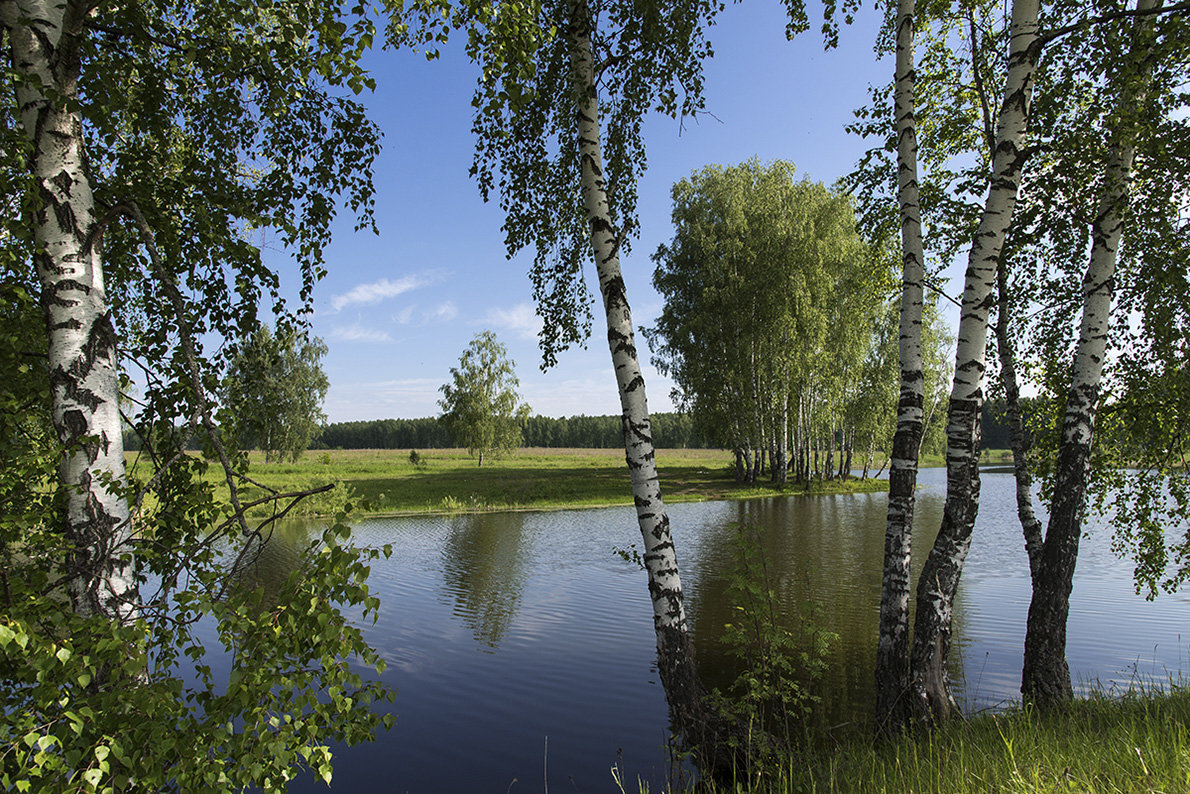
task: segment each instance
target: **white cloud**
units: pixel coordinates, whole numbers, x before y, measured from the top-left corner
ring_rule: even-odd
[[[430,284],[432,279],[425,275],[412,275],[394,281],[386,278],[375,282],[357,285],[347,292],[331,297],[331,305],[333,313],[338,313],[346,306],[358,304],[373,304],[389,298],[395,297],[409,291]]]
[[[454,319],[458,314],[458,308],[450,301],[440,305],[430,314],[429,319],[446,322]]]
[[[528,303],[521,303],[507,310],[496,308],[490,309],[484,317],[483,322],[496,328],[505,330],[522,339],[535,339],[541,327],[541,320],[535,313],[533,306]]]
[[[448,322],[456,317],[458,313],[457,308],[452,302],[448,301],[430,310],[419,309],[416,304],[408,306],[393,316],[393,320],[402,325],[409,325],[415,323],[419,325],[425,325],[432,322]]]
[[[393,341],[388,332],[362,327],[358,322],[350,326],[344,327],[337,327],[331,330],[330,337],[337,340],[344,341],[389,342]]]

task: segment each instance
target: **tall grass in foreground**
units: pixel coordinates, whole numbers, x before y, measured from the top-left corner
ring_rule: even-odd
[[[1190,792],[1190,688],[1176,686],[1168,693],[1139,690],[1118,698],[1096,695],[1076,702],[1061,713],[1045,713],[1019,708],[996,714],[985,714],[929,732],[923,731],[880,743],[861,736],[833,747],[807,751],[747,780],[708,785],[704,790],[714,793],[764,792],[829,794],[962,794],[1058,792],[1112,793],[1117,792]]]

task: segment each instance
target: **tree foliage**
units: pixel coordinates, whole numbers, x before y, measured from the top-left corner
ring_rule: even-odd
[[[478,465],[482,466],[484,454],[502,453],[519,446],[521,442],[520,424],[528,417],[530,407],[521,402],[515,388],[520,384],[515,374],[515,362],[509,359],[505,348],[491,331],[484,331],[475,337],[461,356],[458,367],[450,368],[452,381],[439,388],[444,397],[438,402],[443,410],[440,420],[456,442],[466,446],[471,454],[478,455]]]
[[[280,790],[303,766],[330,780],[330,743],[367,740],[382,720],[367,705],[392,696],[375,680],[365,681],[357,664],[380,669],[384,664],[342,613],[348,607],[374,618],[379,604],[366,590],[367,560],[380,552],[351,548],[342,517],[308,550],[303,564],[272,597],[232,577],[267,539],[271,522],[292,506],[274,496],[275,517],[250,527],[238,508],[236,469],[243,461],[222,448],[211,416],[220,375],[257,323],[256,310],[264,300],[279,319],[288,316],[279,273],[265,263],[253,238],[268,232],[295,262],[303,303],[323,271],[323,247],[339,201],[370,225],[371,165],[379,134],[352,96],[372,84],[359,62],[374,33],[365,8],[306,2],[55,3],[16,0],[0,5],[0,42],[4,47],[0,240],[4,349],[0,546],[3,587],[0,591],[0,785],[7,790]],[[143,440],[143,453],[126,476],[122,454],[105,470],[85,465],[118,443],[119,424],[91,428],[79,406],[117,405],[116,376],[124,386],[135,379],[140,397],[127,417]],[[79,367],[64,365],[55,341],[62,329],[88,332]],[[45,326],[50,345],[28,333],[37,303],[54,313]],[[94,611],[75,595],[98,582],[103,609]],[[96,361],[116,369],[109,381],[82,382]],[[128,589],[102,592],[114,571],[127,578]],[[78,460],[83,477],[70,481],[60,474]],[[100,491],[121,509],[108,511],[92,499]],[[206,456],[184,454],[191,439],[200,439]],[[206,475],[217,459],[223,488]],[[67,511],[65,503],[82,498],[88,509]]]
[[[330,383],[321,367],[321,360],[328,350],[323,341],[292,325],[281,325],[275,333],[263,322],[249,337],[233,359],[223,384],[225,428],[240,447],[265,450],[267,462],[275,458],[297,460],[326,419],[320,408]]]
[[[654,285],[666,300],[662,313],[650,334],[659,368],[676,380],[675,397],[709,437],[746,455],[770,453],[774,479],[781,479],[786,464],[799,476],[835,476],[827,450],[839,449],[841,470],[849,470],[850,450],[887,450],[895,392],[895,317],[891,311],[891,263],[880,248],[866,244],[858,234],[850,199],[819,184],[795,179],[793,164],[779,161],[765,166],[754,160],[732,167],[709,166],[673,186],[675,238],[656,251]],[[940,385],[935,378],[930,394],[937,399]],[[790,437],[794,454],[787,461]]]
[[[575,83],[566,31],[573,25],[574,0],[535,2],[468,2],[452,10],[433,0],[415,3],[422,23],[393,31],[392,39],[401,43],[458,25],[467,28],[467,49],[482,73],[473,98],[476,147],[472,172],[485,199],[495,194],[505,215],[503,228],[509,256],[530,247],[535,253],[530,273],[538,313],[543,319],[540,340],[544,366],[551,366],[559,353],[574,344],[583,344],[590,333],[592,295],[583,277],[583,263],[590,254],[589,223],[579,191],[581,162],[574,113],[584,88]],[[647,167],[642,131],[644,115],[653,110],[672,117],[692,115],[703,109],[701,62],[713,52],[703,33],[723,4],[717,0],[684,0],[678,3],[630,3],[601,0],[587,4],[598,85],[609,214],[618,232],[621,252],[627,252],[636,231],[637,180]]]

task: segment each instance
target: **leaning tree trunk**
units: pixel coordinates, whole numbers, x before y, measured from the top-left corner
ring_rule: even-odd
[[[881,733],[898,731],[907,721],[909,633],[909,594],[910,558],[918,458],[921,443],[924,388],[921,342],[924,264],[920,215],[914,101],[914,42],[915,0],[899,0],[897,12],[895,95],[898,171],[898,200],[901,223],[902,269],[899,351],[901,374],[896,428],[892,448],[876,667],[876,723]]]
[[[36,246],[35,259],[48,337],[48,359],[54,428],[66,451],[59,468],[59,486],[65,497],[65,533],[68,545],[63,562],[72,605],[78,614],[123,619],[131,616],[137,596],[131,561],[129,507],[124,495],[125,471],[119,399],[116,336],[107,304],[101,256],[92,242],[98,228],[85,154],[77,92],[82,26],[91,5],[78,2],[56,3],[27,0],[0,5],[0,20],[7,29],[14,72],[19,76],[16,93],[24,132],[30,145],[30,166],[41,200],[33,218]]]
[[[918,581],[911,667],[914,714],[926,720],[945,719],[956,712],[947,674],[953,604],[978,510],[979,484],[978,467],[989,307],[1001,251],[1012,217],[1027,152],[1024,143],[1038,53],[1037,38],[1039,0],[1013,0],[1010,53],[1003,101],[999,112],[990,187],[982,217],[970,250],[964,289],[947,429],[947,492],[941,528]]]
[[[598,103],[588,16],[583,3],[576,3],[570,36],[570,61],[580,97],[577,112],[578,140],[581,159],[581,192],[590,224],[592,245],[607,321],[609,346],[616,375],[622,411],[623,435],[638,521],[644,545],[644,555],[657,639],[659,671],[670,708],[679,729],[696,725],[700,712],[700,694],[674,544],[660,488],[643,379],[639,365],[633,327],[618,255],[619,241],[611,223],[603,171]]]
[[[1083,310],[1056,467],[1050,517],[1028,614],[1021,690],[1025,700],[1046,709],[1070,701],[1073,695],[1065,652],[1066,626],[1085,503],[1100,385],[1109,332],[1112,292],[1134,155],[1134,128],[1124,128],[1111,152],[1103,191],[1092,227],[1092,251],[1083,283]],[[1123,91],[1118,111],[1124,116],[1143,100],[1144,84],[1153,65],[1151,56],[1143,58],[1137,88]],[[1138,11],[1159,7],[1161,0],[1140,0]],[[1138,38],[1151,28],[1151,22],[1142,20],[1137,23]]]
[[[1013,458],[1018,518],[1022,528],[1025,548],[1030,568],[1031,580],[1036,584],[1040,563],[1042,547],[1042,527],[1034,512],[1032,502],[1032,482],[1027,459],[1029,441],[1024,427],[1020,404],[1019,389],[1015,363],[1015,355],[1009,335],[1009,322],[1010,302],[1007,283],[1007,274],[1002,262],[997,274],[998,308],[995,332],[1002,384],[1004,389]]]

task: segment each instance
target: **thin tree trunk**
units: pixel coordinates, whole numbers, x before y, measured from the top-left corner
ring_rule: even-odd
[[[1083,283],[1083,309],[1056,468],[1051,513],[1028,615],[1021,691],[1026,700],[1044,708],[1067,703],[1073,696],[1065,649],[1069,599],[1077,559],[1102,374],[1109,332],[1112,293],[1134,154],[1134,127],[1121,130],[1109,158],[1104,188],[1092,227],[1092,251]],[[1152,57],[1142,59],[1141,88],[1122,92],[1119,109],[1123,114],[1143,99],[1144,83],[1152,66]],[[1151,22],[1138,20],[1136,49],[1145,46],[1140,40],[1151,27]],[[1138,11],[1160,6],[1160,0],[1140,0]]]
[[[1015,365],[1015,355],[1009,336],[1009,318],[1010,304],[1007,285],[1007,274],[1002,266],[997,274],[998,298],[998,312],[995,330],[1002,383],[1005,389],[1006,409],[1012,447],[1018,518],[1022,528],[1025,548],[1030,568],[1031,578],[1035,586],[1040,567],[1043,540],[1041,523],[1035,515],[1032,504],[1032,484],[1027,459],[1029,440],[1024,428],[1020,405],[1019,388]]]
[[[1011,43],[1004,97],[999,114],[990,188],[978,231],[972,243],[966,274],[947,427],[947,494],[941,528],[918,581],[911,672],[915,714],[927,720],[945,719],[956,712],[947,670],[954,596],[960,579],[978,510],[979,484],[978,470],[986,347],[991,293],[1003,244],[1013,214],[1027,152],[1024,145],[1035,68],[1039,51],[1036,41],[1039,0],[1014,0],[1012,10]]]
[[[876,666],[876,720],[878,732],[889,733],[902,729],[908,718],[906,695],[909,681],[909,571],[918,459],[921,441],[924,388],[921,345],[924,263],[919,201],[915,115],[914,27],[915,21],[915,0],[899,0],[897,10],[895,86],[894,98],[898,161],[898,196],[903,262],[899,347],[901,375],[896,428],[892,447]]]
[[[582,197],[591,227],[591,240],[607,322],[609,347],[616,375],[622,411],[624,443],[638,520],[645,551],[643,559],[647,569],[657,642],[659,670],[670,708],[679,727],[693,726],[700,716],[700,696],[675,549],[659,483],[644,384],[639,365],[632,321],[619,261],[619,241],[610,219],[603,169],[598,104],[591,39],[589,12],[581,0],[572,7],[570,38],[571,65],[580,97],[577,112],[577,132],[582,168]]]
[[[70,577],[66,585],[75,611],[82,615],[99,615],[123,621],[133,613],[138,592],[132,572],[130,511],[123,493],[125,470],[119,402],[117,341],[106,298],[102,258],[92,241],[97,231],[97,220],[83,144],[81,120],[76,110],[82,23],[91,6],[77,2],[57,3],[27,0],[0,5],[0,21],[7,29],[14,71],[22,77],[16,89],[23,130],[32,146],[30,166],[42,200],[34,219],[36,250],[34,254],[47,330],[53,425],[67,451],[59,466],[59,480],[65,496],[65,531],[70,547],[63,567]]]
[[[855,433],[854,427],[847,435],[846,453],[843,466],[843,477],[848,480],[851,477],[852,461],[854,449]]]
[[[833,479],[834,471],[834,464],[833,459],[835,447],[835,440],[836,430],[833,418],[828,433],[826,447],[824,452],[823,475],[823,480],[828,480]]]
[[[784,485],[788,479],[788,407],[789,397],[787,391],[783,391],[781,404],[780,425],[778,433],[778,445],[776,461],[774,468],[778,484]]]
[[[1028,464],[1029,440],[1024,428],[1021,410],[1015,355],[1009,334],[1011,303],[1008,288],[1008,274],[1002,257],[997,273],[997,318],[995,333],[1002,385],[1005,391],[1006,412],[1010,431],[1010,443],[1012,451],[1018,518],[1022,528],[1026,553],[1030,567],[1031,581],[1035,581],[1039,570],[1043,538],[1041,524],[1034,513],[1031,499],[1032,485]],[[968,17],[974,87],[979,97],[983,117],[984,133],[989,160],[995,155],[995,137],[985,85],[981,77],[979,37],[973,14],[969,12]]]

